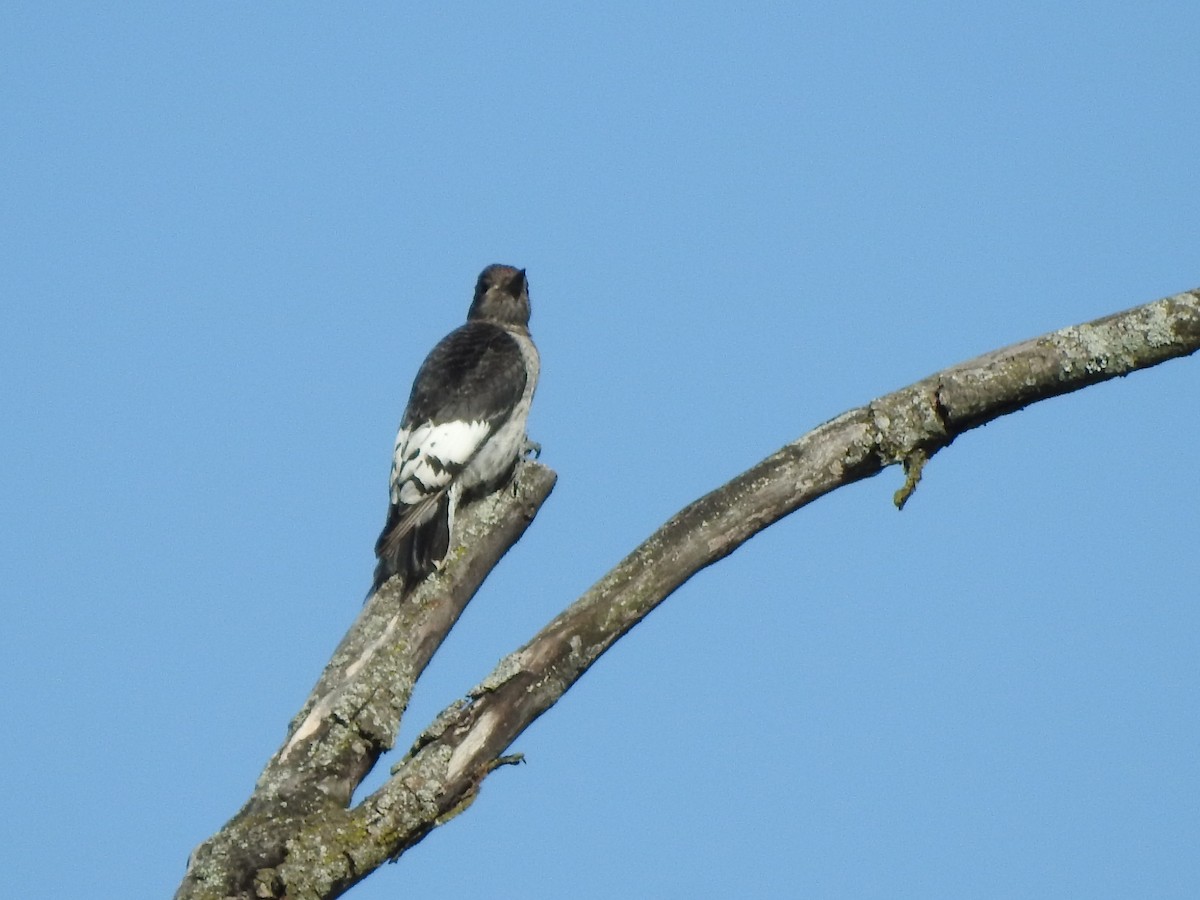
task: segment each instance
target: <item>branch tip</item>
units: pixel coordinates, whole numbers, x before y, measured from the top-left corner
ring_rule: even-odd
[[[917,486],[921,479],[923,468],[930,458],[926,451],[918,448],[904,458],[903,463],[906,477],[903,486],[894,493],[893,501],[898,510],[902,511],[907,502],[915,492]]]
[[[493,760],[488,765],[488,771],[490,772],[507,765],[520,765],[526,762],[525,757],[523,753],[515,753],[507,755],[500,756]]]

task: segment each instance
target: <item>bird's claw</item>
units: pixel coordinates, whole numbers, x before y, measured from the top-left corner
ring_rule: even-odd
[[[539,459],[542,449],[541,444],[526,438],[522,450],[522,456],[526,459]]]

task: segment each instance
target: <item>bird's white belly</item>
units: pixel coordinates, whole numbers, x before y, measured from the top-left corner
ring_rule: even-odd
[[[528,417],[540,370],[540,360],[537,350],[528,336],[514,334],[526,363],[527,377],[524,391],[512,414],[495,435],[488,439],[461,475],[462,490],[468,494],[482,487],[486,490],[496,489],[497,481],[505,475],[521,453],[525,443]]]

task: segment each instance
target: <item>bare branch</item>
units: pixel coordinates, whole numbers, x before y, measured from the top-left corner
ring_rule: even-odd
[[[554,471],[534,462],[521,463],[513,486],[468,507],[458,518],[461,543],[443,569],[404,596],[398,578],[384,584],[368,601],[339,645],[301,711],[291,723],[287,739],[265,767],[247,804],[221,831],[196,849],[176,898],[270,896],[255,892],[255,878],[261,882],[285,856],[286,844],[309,817],[346,810],[354,790],[384,752],[390,749],[416,681],[491,569],[524,532],[556,482]]]
[[[352,809],[331,801],[305,818],[287,844],[285,857],[274,857],[256,876],[253,895],[240,882],[237,897],[335,898],[387,860],[392,859],[470,804],[487,774],[513,758],[501,756],[515,738],[554,703],[609,647],[696,572],[724,557],[761,530],[833,489],[871,476],[893,464],[904,463],[908,478],[896,501],[900,506],[915,490],[924,463],[961,433],[1033,403],[1200,350],[1200,291],[1193,291],[999,350],[951,368],[831,420],[682,510],[517,652],[510,655],[468,697],[444,711],[393,771],[391,780]],[[407,633],[398,624],[386,641],[405,641]],[[368,736],[381,747],[385,739],[373,723]],[[177,896],[223,896],[215,893],[183,893]],[[337,770],[324,782],[339,786]],[[333,668],[355,657],[349,651]],[[303,713],[292,732],[303,731]],[[376,665],[374,655],[361,668]]]

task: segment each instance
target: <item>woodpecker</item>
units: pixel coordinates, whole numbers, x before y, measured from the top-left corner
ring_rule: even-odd
[[[539,354],[529,335],[530,303],[525,270],[494,263],[480,273],[465,324],[444,337],[427,356],[417,373],[397,435],[390,473],[390,500],[385,525],[374,547],[377,560],[373,592],[395,575],[403,576],[406,591],[440,565],[451,546],[455,513],[462,503],[481,497],[506,485],[521,455],[534,447],[526,437],[527,420],[540,369]]]

